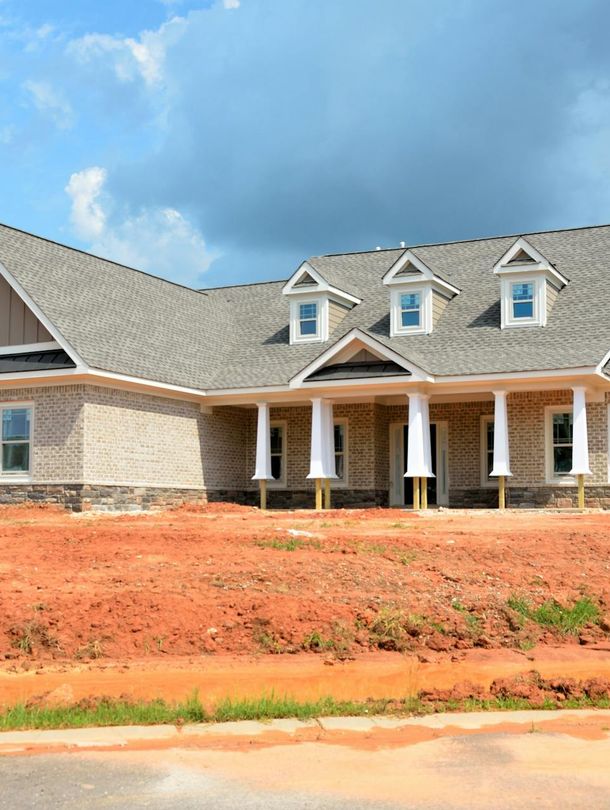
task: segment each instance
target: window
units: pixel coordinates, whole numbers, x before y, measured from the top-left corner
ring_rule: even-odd
[[[318,333],[318,307],[317,302],[299,303],[299,335],[302,337],[316,337]]]
[[[403,293],[400,297],[401,323],[402,328],[418,328],[420,325],[420,304],[421,298],[419,293]]]
[[[494,437],[494,417],[490,415],[481,416],[481,485],[486,486],[491,485],[495,486],[495,482],[490,477],[493,467]]]
[[[547,407],[546,422],[547,479],[551,483],[559,483],[574,484],[574,478],[570,474],[572,467],[573,425],[573,415],[571,409],[564,407]]]
[[[333,482],[335,486],[347,486],[347,474],[348,470],[347,457],[347,420],[334,421],[334,439],[335,471],[338,478]]]
[[[270,427],[271,472],[273,479],[272,485],[285,486],[286,478],[286,442],[285,438],[286,432],[286,427],[285,423],[273,423]]]
[[[390,333],[392,337],[404,335],[429,333],[432,329],[432,285],[419,284],[415,289],[412,285],[404,286],[396,286],[391,289],[391,306]]]
[[[514,320],[523,319],[533,319],[534,315],[534,282],[519,283],[511,283],[512,311],[512,316]]]
[[[568,475],[572,467],[573,420],[571,411],[563,413],[554,413],[552,417],[552,440],[553,462],[553,476]]]
[[[29,475],[30,471],[31,418],[32,412],[31,407],[17,406],[11,405],[0,408],[2,419],[2,442],[1,469],[2,475],[12,476],[17,475]]]

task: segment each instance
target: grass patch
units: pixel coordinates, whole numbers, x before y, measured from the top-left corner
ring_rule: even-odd
[[[398,608],[386,604],[379,611],[369,625],[369,642],[372,646],[386,650],[403,651],[408,648],[409,637],[418,637],[425,622],[424,617],[417,614],[407,614]]]
[[[481,622],[480,618],[473,613],[456,599],[454,599],[451,603],[452,608],[461,614],[464,618],[469,630],[473,633],[478,633],[480,630]]]
[[[513,595],[507,601],[508,607],[527,619],[533,621],[541,626],[558,630],[562,634],[577,634],[585,625],[598,622],[600,617],[599,607],[588,597],[583,597],[574,602],[571,606],[564,606],[556,600],[549,600],[537,607],[533,607],[527,599]]]
[[[286,539],[281,539],[275,538],[258,540],[254,544],[261,548],[270,548],[275,550],[290,551],[290,552],[305,548],[321,549],[321,542],[313,540],[306,540],[295,537],[291,537]]]
[[[408,552],[403,552],[398,555],[398,560],[403,566],[408,566],[416,560],[417,556],[416,552],[412,551],[406,551]]]
[[[134,702],[104,698],[97,700],[86,699],[70,706],[49,707],[18,704],[0,712],[0,731],[24,729],[52,729],[131,725],[169,724],[178,726],[189,723],[255,720],[261,721],[284,718],[294,718],[304,720],[327,716],[404,716],[456,711],[509,711],[535,709],[547,709],[610,708],[610,698],[592,699],[588,697],[564,700],[559,706],[549,698],[537,704],[521,698],[505,697],[441,701],[434,703],[424,703],[417,696],[396,700],[338,701],[331,697],[324,697],[314,701],[299,701],[289,696],[278,697],[272,694],[255,699],[226,699],[207,711],[196,692],[187,701],[171,704],[161,700]]]

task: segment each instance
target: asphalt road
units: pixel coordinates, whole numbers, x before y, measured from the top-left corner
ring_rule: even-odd
[[[505,733],[463,734],[414,744],[372,749],[357,742],[350,745],[308,742],[225,750],[214,747],[139,751],[83,752],[0,757],[0,807],[12,810],[148,808],[155,810],[203,808],[217,810],[377,810],[417,809],[515,808],[610,808],[610,738],[586,740],[572,735],[540,732],[533,729],[531,733]]]

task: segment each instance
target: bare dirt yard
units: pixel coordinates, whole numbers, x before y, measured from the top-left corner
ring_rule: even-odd
[[[453,665],[472,657],[523,661],[523,670],[539,651],[561,648],[569,658],[585,651],[610,652],[610,514],[490,513],[437,512],[419,516],[399,510],[261,512],[252,508],[219,505],[144,515],[74,515],[49,507],[7,507],[0,509],[0,670],[5,673],[108,666],[110,662],[162,672],[164,668],[255,656],[259,664],[297,667],[315,658],[322,663],[387,661],[398,656],[423,664]]]

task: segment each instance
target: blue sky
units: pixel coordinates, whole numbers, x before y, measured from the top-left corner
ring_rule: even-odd
[[[0,221],[79,247],[192,286],[209,286],[287,277],[307,255],[466,238],[610,222],[610,4],[604,0],[297,0],[105,0],[0,0]]]

